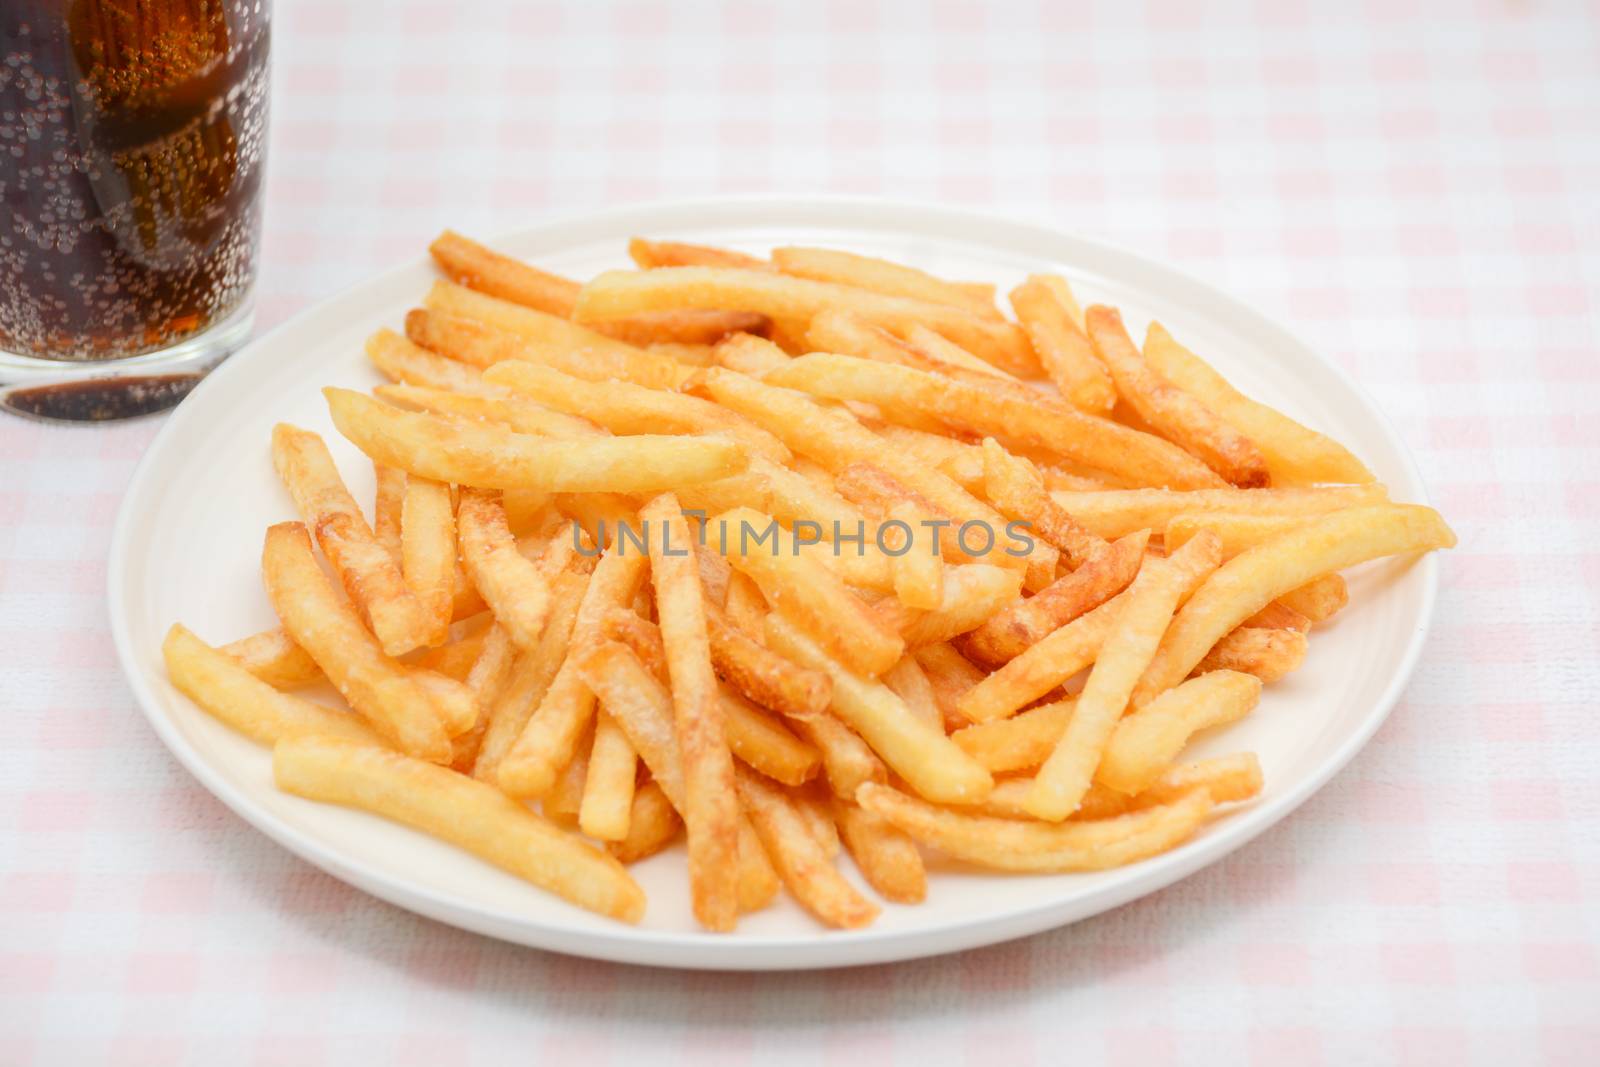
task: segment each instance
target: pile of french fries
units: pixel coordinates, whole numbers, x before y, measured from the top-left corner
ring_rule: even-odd
[[[1009,294],[1015,322],[996,309],[994,289],[847,252],[781,247],[765,259],[703,246],[634,240],[636,269],[569,281],[446,232],[431,248],[443,275],[398,332],[378,331],[366,352],[389,381],[372,392],[324,389],[334,425],[375,463],[377,492],[370,522],[315,433],[280,423],[270,447],[298,519],[266,530],[261,571],[281,627],[214,648],[176,624],[164,644],[171,681],[207,712],[273,750],[277,785],[299,796],[368,810],[447,840],[588,910],[636,923],[647,902],[627,867],[685,838],[693,914],[706,929],[726,932],[785,888],[823,924],[851,929],[871,923],[881,908],[838,871],[842,851],[883,900],[914,904],[927,893],[923,850],[999,871],[1076,872],[1127,864],[1178,846],[1223,808],[1256,797],[1263,781],[1253,752],[1183,763],[1190,737],[1250,715],[1264,687],[1300,665],[1311,633],[1346,604],[1345,567],[1452,546],[1455,537],[1433,509],[1391,502],[1361,461],[1336,442],[1243,395],[1157,324],[1136,347],[1113,307],[1081,308],[1062,277],[1036,274]],[[345,710],[291,692],[321,682],[344,698]]]

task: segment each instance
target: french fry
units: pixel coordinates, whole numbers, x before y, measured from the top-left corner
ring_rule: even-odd
[[[625,734],[602,709],[597,713],[593,743],[590,752],[579,814],[579,826],[585,834],[603,841],[621,841],[627,838],[635,787],[637,756]]]
[[[1194,396],[1172,384],[1147,364],[1127,334],[1117,309],[1096,305],[1086,312],[1087,331],[1096,354],[1110,371],[1120,396],[1157,432],[1200,459],[1231,484],[1246,488],[1261,487],[1270,483],[1266,461],[1254,442],[1235,429]]]
[[[1198,789],[1172,802],[1108,820],[1063,822],[1057,825],[959,814],[927,804],[886,787],[869,784],[857,791],[859,805],[886,818],[915,839],[957,859],[998,870],[1041,872],[1099,870],[1124,865],[1166,851],[1190,837],[1208,818],[1215,804],[1207,790]]]
[[[1289,629],[1304,633],[1310,629],[1311,623],[1309,618],[1284,605],[1281,600],[1275,600],[1240,624],[1245,627],[1267,629]]]
[[[745,333],[736,333],[717,343],[713,354],[715,365],[758,378],[767,371],[786,363],[791,357],[778,346],[771,341]]]
[[[536,647],[517,654],[510,672],[493,698],[482,701],[485,712],[485,728],[472,771],[474,777],[497,785],[499,766],[520,736],[528,721],[540,704],[564,662],[582,599],[590,581],[589,575],[569,572],[558,576],[552,581],[551,605]]]
[[[839,355],[812,353],[771,372],[764,379],[774,385],[800,389],[818,396],[872,403],[888,418],[932,416],[954,429],[1001,438],[1041,448],[1137,482],[1186,489],[1216,486],[1221,480],[1206,467],[1170,442],[1090,416],[1025,388],[998,381],[983,385],[955,381],[930,372]]]
[[[732,572],[731,567],[719,553],[711,552],[696,552],[695,558],[706,604],[720,609],[726,601],[727,588]]]
[[[1250,674],[1220,670],[1198,676],[1170,689],[1115,725],[1095,773],[1095,780],[1127,795],[1137,795],[1151,786],[1182,750],[1191,736],[1199,730],[1236,721],[1248,714],[1258,704],[1263,682]]]
[[[742,769],[737,776],[738,795],[768,855],[784,883],[807,910],[828,925],[846,928],[864,927],[875,918],[880,910],[860,895],[835,869],[789,797],[751,772]]]
[[[1037,361],[1020,329],[1011,324],[952,307],[879,294],[860,289],[746,269],[710,267],[674,267],[635,272],[608,271],[588,282],[581,294],[573,316],[582,323],[601,322],[665,308],[738,308],[767,314],[778,324],[803,322],[829,307],[846,308],[896,333],[920,322],[983,359],[1025,377],[1037,374]]]
[[[660,528],[660,537],[649,537],[650,567],[671,685],[672,702],[686,785],[684,816],[687,831],[692,902],[697,919],[710,930],[732,930],[738,909],[734,878],[738,847],[738,805],[733,786],[733,765],[719,707],[693,539],[676,497],[666,492],[641,509],[641,521]]]
[[[786,794],[796,812],[807,825],[809,831],[821,847],[824,854],[830,860],[837,858],[842,848],[840,837],[831,809],[831,794],[825,791],[818,793],[808,789],[789,789]]]
[[[594,333],[575,337],[543,336],[492,325],[466,315],[414,308],[405,318],[406,337],[419,346],[481,370],[504,360],[521,360],[548,366],[595,382],[615,378],[654,388],[676,388],[695,374],[693,369],[667,356],[651,353]]]
[[[892,570],[895,594],[906,607],[922,610],[936,610],[942,605],[944,565],[939,553],[935,549],[929,528],[922,526],[921,513],[908,501],[898,501],[889,508],[888,519],[904,528],[904,552],[892,560]]]
[[[882,682],[903,701],[915,716],[926,721],[941,733],[944,733],[944,718],[936,700],[931,682],[914,655],[909,652],[881,677]]]
[[[453,391],[468,395],[488,394],[492,392],[481,380],[481,369],[470,364],[432,351],[385,328],[370,335],[364,350],[372,363],[395,382],[416,387]]]
[[[974,355],[942,335],[919,324],[914,324],[905,330],[902,340],[923,362],[925,368],[935,370],[961,380],[975,380],[980,382],[997,377],[1009,381],[1020,381],[1017,376]]]
[[[1337,511],[1245,552],[1224,564],[1198,589],[1174,619],[1157,652],[1134,691],[1132,705],[1139,708],[1188,675],[1218,640],[1274,599],[1316,577],[1384,556],[1411,554],[1455,546],[1456,537],[1434,509],[1417,505],[1383,505]]]
[[[1107,640],[1118,627],[1117,619],[1130,598],[1130,588],[1052,632],[1001,667],[964,695],[959,704],[960,712],[973,722],[982,722],[1011,715],[1018,709],[1050,692],[1076,673],[1095,662]],[[1140,571],[1166,576],[1180,585],[1180,596],[1196,587],[1216,565],[1209,551],[1186,547],[1168,559],[1147,559]],[[1202,537],[1201,544],[1214,546],[1214,542]]]
[[[498,625],[490,625],[481,642],[477,656],[463,680],[481,711],[472,729],[454,738],[452,767],[464,773],[471,773],[477,761],[494,710],[501,695],[510,683],[517,664],[517,650],[504,628]]]
[[[399,655],[427,643],[435,628],[422,605],[407,587],[396,559],[378,542],[356,502],[346,488],[321,437],[281,422],[274,428],[272,442],[273,462],[308,529],[312,531],[357,611],[366,619],[387,655]]]
[[[279,691],[247,670],[225,652],[205,644],[182,624],[172,625],[161,647],[170,682],[210,715],[253,740],[270,745],[283,738],[311,735],[331,735],[376,745],[384,743],[359,717],[331,709]]]
[[[365,630],[352,607],[338,598],[312,553],[309,535],[301,523],[281,523],[267,529],[261,566],[268,595],[288,635],[316,661],[330,681],[378,733],[405,752],[435,762],[447,762],[451,754],[450,738],[430,697],[405,668],[384,653],[374,637]]]
[[[670,354],[681,362],[706,365],[709,358],[685,360],[682,355],[666,352],[669,346],[682,352],[687,347],[713,346],[731,335],[740,334],[765,337],[772,333],[773,323],[770,317],[751,311],[708,309],[677,309],[648,313],[599,324],[598,331],[618,340],[648,348],[653,352]]]
[[[677,434],[720,433],[740,443],[751,453],[781,464],[790,458],[790,451],[772,435],[722,407],[699,398],[618,381],[589,382],[554,369],[520,361],[508,361],[487,369],[484,380],[530,397],[548,407],[594,421],[617,434]]]
[[[1209,530],[1220,539],[1224,558],[1229,559],[1248,549],[1305,524],[1320,514],[1347,505],[1335,504],[1320,511],[1278,514],[1268,513],[1247,513],[1207,510],[1177,512],[1166,521],[1163,540],[1168,552],[1179,547],[1202,529]],[[1352,504],[1376,503],[1380,500],[1352,500]],[[1251,493],[1252,503],[1259,494]],[[1278,496],[1288,496],[1280,490]]]
[[[853,797],[855,788],[867,781],[887,782],[888,772],[883,763],[860,737],[833,715],[829,714],[791,723],[795,731],[821,753],[824,775],[834,795],[847,798]]]
[[[949,734],[954,742],[993,774],[1035,769],[1051,754],[1066,728],[1076,702],[1076,697],[1036,706],[1008,718],[991,720],[966,726]]]
[[[587,782],[589,761],[593,745],[594,721],[592,718],[575,744],[572,757],[557,775],[555,783],[540,799],[539,806],[543,815],[568,830],[579,830],[578,822]]]
[[[1288,629],[1270,629],[1242,626],[1235,629],[1218,641],[1193,670],[1196,675],[1219,670],[1239,671],[1253,675],[1266,684],[1271,684],[1297,669],[1305,659],[1309,641],[1304,633]]]
[[[737,473],[746,463],[741,447],[730,440],[649,435],[557,441],[509,432],[487,424],[473,425],[396,409],[356,392],[331,387],[323,389],[336,427],[360,449],[374,459],[433,480],[486,488],[526,488],[562,492],[643,492],[675,484],[704,481]]]
[[[1104,603],[1127,587],[1137,573],[1143,560],[1150,532],[1141,530],[1112,542],[1090,556],[1081,566],[1032,596],[1006,606],[965,637],[964,649],[981,662],[998,665],[1015,658],[1057,629]]]
[[[548,437],[567,438],[601,435],[605,432],[589,421],[551,410],[521,397],[503,393],[498,388],[492,393],[464,393],[404,384],[379,385],[373,389],[374,395],[399,407],[444,415],[498,423],[517,433]]]
[[[1250,751],[1173,766],[1161,773],[1156,780],[1135,796],[1129,796],[1098,783],[1090,788],[1073,820],[1105,819],[1172,802],[1197,789],[1205,789],[1217,803],[1234,803],[1249,800],[1259,795],[1263,786],[1263,777],[1258,757]],[[1025,785],[1027,780],[1016,780]]]
[[[1105,366],[1096,355],[1081,325],[1068,310],[1077,305],[1065,280],[1056,275],[1035,274],[1010,292],[1010,302],[1042,365],[1063,396],[1077,408],[1095,414],[1108,414],[1115,404],[1116,390]]]
[[[873,676],[892,666],[904,650],[904,642],[890,630],[826,566],[810,558],[793,554],[794,535],[778,526],[774,519],[748,508],[736,508],[711,519],[708,525],[708,540],[740,571],[752,577],[776,612],[792,620],[850,668]],[[770,540],[771,550],[761,547]]]
[[[731,250],[681,242],[654,241],[636,237],[630,240],[628,247],[629,255],[641,269],[687,266],[703,266],[726,267],[750,270],[775,271],[776,267],[770,262],[757,257]]]
[[[412,667],[410,671],[412,677],[427,695],[446,731],[452,738],[472,730],[478,721],[481,711],[471,691],[461,682],[447,675],[424,668]]]
[[[917,648],[913,653],[930,684],[943,727],[947,732],[953,728],[967,725],[968,721],[957,709],[958,700],[965,692],[984,678],[986,673],[969,661],[949,643],[941,642]]]
[[[658,784],[651,780],[638,787],[634,794],[628,824],[628,834],[623,840],[607,843],[607,850],[623,864],[632,864],[655,854],[670,845],[677,837],[682,828],[682,821]]]
[[[1144,356],[1150,366],[1171,382],[1197,398],[1256,444],[1264,459],[1273,485],[1289,486],[1331,482],[1367,483],[1375,480],[1373,473],[1356,457],[1333,439],[1311,430],[1271,408],[1243,396],[1203,360],[1175,341],[1159,323],[1151,323],[1144,342]]]
[[[410,666],[429,670],[463,682],[481,652],[486,635],[492,624],[492,620],[485,620],[485,625],[474,632],[462,634],[459,640],[449,640],[442,644],[422,651],[411,659]]]
[[[428,248],[441,271],[456,282],[492,296],[569,319],[581,285],[575,281],[541,270],[519,260],[503,255],[449,230],[445,230]]]
[[[401,515],[406,483],[406,472],[380,464],[374,464],[375,488],[373,531],[376,538],[397,562],[401,558]]]
[[[707,625],[713,663],[720,675],[737,690],[756,703],[792,718],[809,718],[826,712],[831,692],[831,683],[825,673],[804,668],[773,652],[731,622],[723,610],[708,601],[706,605]]]
[[[551,789],[560,770],[572,757],[579,736],[592,719],[595,695],[582,679],[576,659],[569,654],[556,672],[531,716],[497,768],[497,782],[512,796],[537,797]],[[637,552],[626,552],[621,545],[605,552],[590,579],[577,612],[570,641],[572,648],[583,648],[602,632],[603,620],[612,609],[631,602],[644,576],[646,556]]]
[[[645,910],[645,894],[615,859],[553,826],[489,786],[453,771],[376,747],[328,737],[304,737],[281,740],[274,748],[273,771],[277,787],[299,797],[366,810],[442,839],[590,911],[628,922],[638,922]]]
[[[887,900],[903,904],[919,903],[926,898],[926,870],[920,853],[912,839],[881,816],[861,808],[852,802],[836,798],[832,801],[834,817],[845,846],[870,885]]]
[[[500,624],[520,649],[531,649],[537,644],[550,608],[549,580],[543,570],[520,553],[508,526],[504,509],[496,492],[464,487],[461,493],[459,512],[461,557],[469,575]]]
[[[617,641],[602,641],[576,654],[577,670],[600,697],[671,804],[681,816],[688,799],[685,771],[675,726],[672,697],[635,653]],[[747,912],[762,907],[776,889],[773,869],[742,815],[737,822],[736,847],[737,869],[729,884],[737,896],[739,910]]]
[[[625,359],[642,354],[638,348],[589,329],[566,316],[553,314],[492,296],[448,281],[435,281],[424,300],[424,309],[435,313],[474,320],[492,329],[538,345],[558,346],[566,350],[620,355]]]
[[[920,794],[933,800],[954,802],[983,795],[993,784],[989,774],[946,737],[940,728],[916,716],[894,692],[881,683],[853,673],[787,619],[776,613],[767,617],[767,644],[802,664],[828,673],[833,683],[831,702],[833,713],[858,733],[886,763]]]
[[[908,608],[896,600],[886,600],[874,606],[879,618],[903,637],[906,647],[912,650],[951,639],[979,627],[1005,605],[1015,600],[1019,592],[1020,578],[1018,572],[984,564],[968,564],[948,567],[944,571],[942,603],[936,611],[924,612]]]
[[[321,668],[282,628],[272,628],[221,646],[220,651],[251,674],[276,689],[290,689],[312,684],[323,679]]]
[[[1027,460],[1011,455],[991,437],[982,442],[985,494],[1001,513],[1010,519],[1026,522],[1031,532],[1065,554],[1072,568],[1081,567],[1087,560],[1105,547],[1106,542],[1083,528],[1048,495],[1041,475]]]
[[[452,511],[450,485],[407,475],[401,504],[400,549],[401,570],[406,583],[433,625],[425,644],[437,645],[447,641],[452,620],[457,560],[456,520]]]
[[[1087,790],[1113,730],[1127,706],[1134,687],[1150,663],[1181,600],[1195,587],[1197,571],[1202,578],[1220,564],[1220,547],[1215,538],[1202,534],[1177,551],[1162,567],[1145,566],[1123,595],[1125,602],[1115,611],[1111,629],[1101,646],[1064,734],[1037,774],[1023,806],[1038,819],[1060,821],[1075,810]]]
[[[799,247],[781,247],[772,249],[771,260],[782,273],[823,282],[829,282],[888,295],[959,308],[980,317],[999,319],[990,288],[986,298],[979,292],[986,287],[978,286],[976,290],[945,281],[918,269],[887,260],[830,249]]]
[[[765,629],[764,619],[768,609],[765,599],[755,581],[749,575],[734,570],[730,575],[726,599],[725,612],[728,623],[747,637],[759,641],[764,637]]]
[[[1265,489],[1224,489],[1184,491],[1157,489],[1130,489],[1075,492],[1052,491],[1051,498],[1087,530],[1109,540],[1141,529],[1162,530],[1177,516],[1223,513],[1312,518],[1345,508],[1369,506],[1386,502],[1387,492],[1381,485],[1309,488]]]
[[[1325,622],[1345,606],[1349,600],[1348,585],[1342,576],[1336,573],[1323,575],[1280,596],[1277,602],[1308,619],[1313,624]]]

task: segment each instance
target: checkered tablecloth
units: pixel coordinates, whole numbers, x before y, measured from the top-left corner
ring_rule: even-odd
[[[870,193],[998,210],[1120,243],[1202,275],[1288,323],[1351,370],[1397,421],[1462,544],[1445,558],[1438,623],[1415,680],[1388,724],[1348,769],[1299,812],[1246,848],[1173,888],[1088,922],[988,950],[904,965],[786,976],[717,976],[590,963],[497,943],[419,918],[351,890],[281,850],[221,807],[168,756],[139,714],[114,662],[104,611],[105,552],[120,493],[159,419],[95,430],[0,421],[0,1064],[669,1063],[1377,1063],[1600,1064],[1600,240],[1600,12],[1579,2],[1260,1],[1207,16],[1192,3],[666,4],[277,0],[273,126],[259,320],[263,328],[417,250],[443,225],[484,236],[541,218],[643,199],[753,191]]]

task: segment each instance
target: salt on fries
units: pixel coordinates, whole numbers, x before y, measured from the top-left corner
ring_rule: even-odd
[[[304,798],[363,809],[435,836],[588,910],[637,923],[647,901],[626,868],[686,838],[692,913],[705,929],[725,932],[784,888],[824,925],[858,929],[882,910],[838,870],[847,854],[883,901],[914,905],[931,892],[922,849],[1005,872],[1101,870],[1178,847],[1226,805],[1251,801],[1264,786],[1253,752],[1182,763],[1190,738],[1250,715],[1269,685],[1294,670],[1351,597],[1342,569],[1454,545],[1454,535],[1431,508],[1396,503],[1347,448],[1246,396],[1155,322],[1137,348],[1114,307],[1082,307],[1064,277],[1039,272],[1009,292],[1016,324],[996,309],[994,288],[851,252],[786,246],[761,255],[639,237],[627,249],[639,269],[571,280],[446,231],[429,249],[444,275],[396,330],[378,330],[366,345],[371,365],[388,380],[371,393],[325,388],[332,425],[372,461],[377,488],[370,526],[317,433],[280,424],[270,448],[299,518],[267,529],[261,575],[280,626],[214,648],[177,623],[162,646],[172,684],[219,721],[274,750],[277,785]],[[285,692],[330,682],[348,710]]]

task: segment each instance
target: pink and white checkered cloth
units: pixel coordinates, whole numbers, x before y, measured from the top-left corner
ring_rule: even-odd
[[[1446,556],[1437,629],[1406,699],[1367,750],[1312,802],[1250,846],[1173,888],[1092,921],[992,949],[904,965],[787,976],[693,975],[591,963],[500,944],[404,913],[323,876],[238,821],[177,766],[144,723],[115,666],[102,603],[109,528],[128,473],[160,422],[75,430],[0,419],[0,1064],[668,1063],[1087,1063],[1600,1064],[1600,432],[1600,14],[1585,3],[1260,0],[1203,18],[1194,3],[651,4],[277,0],[274,119],[260,311],[264,327],[420,248],[445,224],[479,235],[622,201],[748,191],[869,193],[991,208],[1121,243],[1197,272],[1286,321],[1349,368],[1397,421],[1462,544]]]

